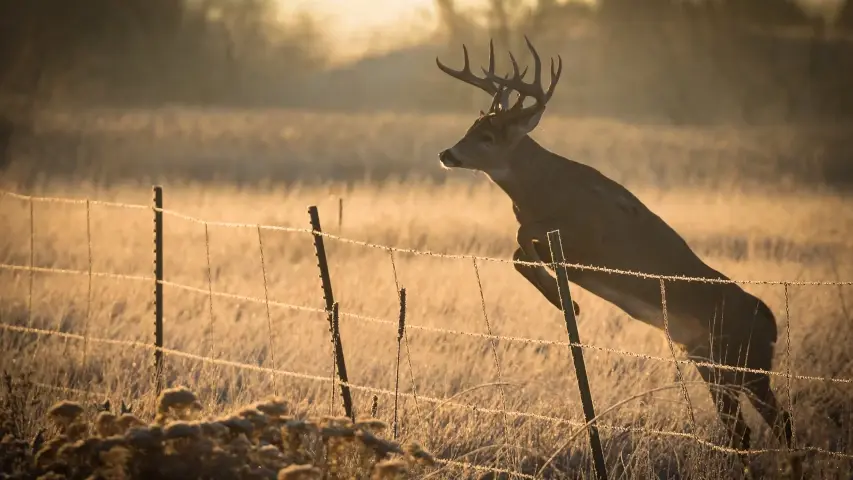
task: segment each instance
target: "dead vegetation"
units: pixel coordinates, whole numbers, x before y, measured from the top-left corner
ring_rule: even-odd
[[[7,405],[0,413],[0,461],[3,479],[165,479],[187,479],[192,478],[298,480],[344,478],[369,478],[373,480],[407,478],[409,473],[434,464],[432,456],[416,444],[402,445],[380,438],[387,426],[379,420],[367,420],[354,423],[348,418],[307,418],[292,411],[284,399],[275,396],[248,406],[232,414],[215,418],[201,418],[202,406],[193,392],[179,386],[165,391],[159,396],[155,421],[148,423],[131,413],[119,414],[102,408],[96,413],[76,402],[62,401],[50,406],[46,416],[50,424],[29,442],[22,438],[15,425],[21,412]],[[19,393],[13,390],[6,392],[6,399],[15,398]]]
[[[174,115],[174,124],[132,112],[121,116],[63,117],[56,122],[101,132],[66,150],[49,143],[34,146],[7,171],[1,186],[19,192],[151,204],[149,175],[164,180],[166,207],[204,219],[308,227],[307,205],[318,205],[326,231],[383,245],[510,258],[515,225],[506,196],[479,178],[460,175],[443,184],[411,179],[377,181],[350,175],[340,184],[326,179],[355,164],[420,172],[438,168],[434,147],[470,118],[433,117],[417,122],[406,116],[328,116],[290,112],[279,116]],[[486,314],[496,335],[565,342],[565,328],[560,314],[502,262],[481,262],[482,301],[471,261],[395,254],[393,261],[385,249],[368,249],[329,240],[327,247],[350,379],[354,384],[394,391],[398,286],[408,289],[407,338],[400,368],[400,442],[418,442],[439,458],[534,474],[575,429],[582,416],[567,350],[561,346],[500,340],[494,344],[502,374],[497,371],[488,339],[418,330],[417,326],[484,334]],[[853,213],[848,196],[782,182],[784,153],[797,149],[783,129],[754,131],[755,138],[730,129],[650,129],[596,121],[565,120],[539,136],[556,150],[593,164],[619,180],[639,179],[631,190],[686,237],[712,265],[739,279],[850,280]],[[257,230],[205,226],[167,215],[165,239],[166,279],[197,290],[166,287],[166,347],[196,355],[327,378],[333,374],[327,323],[322,314],[277,307],[218,294],[265,298]],[[89,342],[86,354],[80,340],[0,330],[0,363],[24,388],[14,401],[16,438],[30,440],[53,432],[47,409],[60,400],[78,401],[95,432],[93,403],[125,404],[150,427],[159,411],[153,393],[150,351]],[[0,264],[54,268],[151,276],[152,218],[149,209],[125,210],[92,204],[88,238],[85,205],[42,203],[29,203],[0,196]],[[603,419],[602,439],[613,478],[731,478],[738,460],[684,436],[685,431],[715,443],[721,439],[707,389],[688,384],[698,427],[693,432],[683,398],[676,388],[644,396],[617,409]],[[118,279],[80,275],[1,270],[0,275],[0,323],[103,338],[151,343],[153,322],[152,283]],[[779,320],[780,339],[773,369],[823,377],[850,378],[853,298],[850,286],[749,285],[744,287],[766,301]],[[296,411],[312,419],[342,413],[328,383],[166,355],[165,385],[185,385],[195,393],[205,418],[220,418],[275,391]],[[784,404],[793,404],[797,444],[851,454],[853,419],[850,384],[774,377],[771,385]],[[311,239],[308,235],[262,231],[270,300],[321,309],[323,304]],[[585,353],[594,402],[600,411],[638,393],[675,382],[673,364],[589,348]],[[668,359],[665,338],[577,287],[571,292],[581,306],[580,331],[584,343]],[[591,475],[586,439],[580,434],[550,464],[547,478],[574,478]],[[78,169],[88,181],[68,182],[61,175],[28,183],[15,176],[29,158],[63,155],[68,169]],[[169,174],[184,169],[255,181],[275,167],[305,181],[240,186],[184,180]],[[814,478],[839,478],[852,467],[849,459],[807,452],[803,465]],[[357,418],[393,419],[393,398],[380,394],[374,411],[372,393],[353,391]],[[754,448],[777,448],[750,408],[746,421],[756,428]],[[444,464],[430,478],[474,478],[484,474]],[[779,456],[754,455],[755,468],[774,473]],[[391,320],[391,325],[360,320],[353,313]],[[343,226],[336,225],[338,198],[344,198]],[[298,168],[311,163],[322,183]],[[700,380],[694,370],[684,369],[687,382]],[[721,166],[731,158],[741,166],[727,170]],[[46,385],[82,390],[57,393]],[[509,415],[489,413],[489,409],[517,412]]]

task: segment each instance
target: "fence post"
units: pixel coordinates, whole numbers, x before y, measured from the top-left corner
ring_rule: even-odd
[[[155,391],[158,397],[162,389],[163,359],[163,314],[164,310],[163,299],[163,280],[164,276],[163,253],[163,193],[162,186],[153,186],[154,200],[154,251],[155,297],[154,301],[155,317],[154,363],[155,369]]]
[[[582,350],[580,343],[579,333],[568,283],[568,277],[559,229],[548,232],[548,240],[553,263],[556,274],[560,300],[567,328],[571,352],[575,369],[586,422],[590,424],[588,430],[590,444],[594,460],[596,475],[599,480],[606,480],[607,476],[603,452],[597,427],[594,421],[595,413]]]
[[[338,376],[341,382],[341,393],[346,415],[355,422],[352,399],[349,387],[342,341],[337,332],[336,305],[333,294],[318,211],[317,206],[309,206],[308,210],[313,232],[315,251],[318,261],[328,321],[329,321],[331,338],[334,346],[335,360],[337,366]]]
[[[394,412],[393,429],[393,438],[396,440],[398,436],[398,432],[399,428],[398,423],[398,407],[399,385],[399,371],[401,351],[401,346],[405,331],[406,307],[406,288],[401,288],[399,292],[399,300],[400,304],[398,321],[397,344],[397,350],[395,376]]]
[[[338,233],[342,233],[343,211],[343,198],[339,196],[338,203]]]

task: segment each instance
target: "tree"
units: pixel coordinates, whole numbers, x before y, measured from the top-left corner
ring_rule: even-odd
[[[841,7],[835,20],[835,25],[840,29],[853,31],[853,0],[845,0]]]

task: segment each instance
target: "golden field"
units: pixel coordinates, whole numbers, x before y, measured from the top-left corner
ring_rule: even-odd
[[[484,178],[467,173],[441,171],[434,153],[463,132],[470,118],[451,116],[415,116],[264,113],[233,117],[221,111],[203,113],[90,112],[76,117],[62,112],[47,120],[43,133],[56,141],[21,146],[25,159],[9,168],[0,186],[20,193],[151,205],[150,177],[164,185],[165,208],[205,220],[308,228],[307,205],[318,205],[326,232],[387,246],[509,259],[516,229],[508,198]],[[407,342],[402,347],[399,382],[399,397],[401,441],[418,441],[438,458],[534,474],[584,419],[568,347],[444,333],[416,327],[564,342],[568,339],[562,316],[504,261],[454,259],[395,252],[393,267],[388,250],[325,240],[351,383],[384,391],[353,390],[358,417],[370,417],[374,392],[378,397],[377,417],[391,423],[397,354],[398,285],[407,290]],[[677,229],[711,264],[733,278],[752,280],[848,280],[853,278],[853,200],[842,194],[803,188],[774,174],[789,168],[773,159],[795,142],[786,129],[688,129],[641,127],[601,120],[549,119],[534,137],[561,154],[582,162],[588,155],[607,174],[630,185],[637,196]],[[88,401],[126,401],[140,416],[153,416],[152,351],[93,340],[153,341],[153,282],[85,275],[86,271],[150,277],[153,271],[152,211],[93,204],[85,204],[33,203],[33,265],[78,271],[82,274],[0,270],[1,323],[91,336],[88,342],[7,331],[0,333],[2,365],[14,377],[91,392]],[[205,225],[169,214],[165,216],[165,278],[176,284],[165,287],[165,347],[195,355],[326,378],[332,375],[331,347],[325,314],[271,305],[267,315],[257,229]],[[676,387],[641,396],[604,415],[601,430],[612,478],[731,478],[739,460],[681,435],[692,431],[683,397]],[[809,376],[850,378],[853,365],[853,286],[789,286],[787,299],[782,285],[748,284],[745,288],[765,299],[781,325],[774,368]],[[306,415],[343,414],[339,396],[327,382],[166,354],[166,378],[169,386],[184,385],[197,392],[207,414],[219,414],[276,392]],[[853,386],[849,383],[773,378],[774,389],[785,404],[793,403],[797,444],[853,454]],[[271,301],[322,310],[324,303],[310,234],[263,230],[262,235],[267,292]],[[597,411],[658,386],[675,385],[675,366],[669,362],[586,348],[584,352]],[[583,343],[644,355],[671,358],[663,333],[636,321],[578,287],[571,292],[583,311],[578,324]],[[30,203],[5,195],[0,200],[0,263],[22,266],[30,265]],[[683,366],[697,420],[696,436],[720,444],[721,430],[708,394],[695,370]],[[586,436],[582,433],[560,451],[546,472],[547,479],[593,475]],[[804,462],[811,478],[847,478],[853,461],[811,451]],[[337,179],[342,160],[394,171],[396,159],[422,176]],[[33,387],[29,433],[34,433],[52,400],[85,395]],[[81,170],[78,176],[19,181],[48,156],[61,153],[58,170]],[[756,413],[747,407],[755,448],[778,448]],[[483,474],[447,465],[423,472],[435,479]],[[784,455],[770,453],[753,457],[756,469],[776,469]],[[186,180],[188,171],[205,178],[241,177],[242,184]],[[266,169],[285,172],[287,182],[263,181]],[[743,173],[742,168],[768,173],[764,184]],[[766,160],[750,167],[738,166],[754,157]],[[338,200],[343,199],[342,226],[337,224]],[[702,163],[694,171],[685,157]],[[672,158],[673,171],[659,170]],[[507,415],[482,410],[510,410]]]

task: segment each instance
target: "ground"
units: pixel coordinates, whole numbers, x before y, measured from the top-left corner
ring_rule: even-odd
[[[431,178],[320,180],[232,184],[162,176],[166,209],[201,219],[246,224],[240,228],[201,224],[166,212],[165,221],[165,341],[167,349],[243,364],[248,368],[166,352],[166,384],[185,385],[197,392],[208,413],[220,413],[277,391],[307,414],[343,413],[339,395],[333,394],[331,345],[324,313],[321,285],[310,234],[262,229],[263,270],[257,225],[308,228],[307,205],[318,205],[325,232],[377,244],[439,253],[477,255],[498,260],[416,255],[325,239],[334,291],[341,310],[341,333],[350,381],[358,387],[353,392],[357,416],[370,416],[375,393],[378,418],[393,421],[397,350],[398,286],[407,291],[407,339],[401,347],[399,374],[401,440],[417,440],[438,457],[534,474],[543,461],[556,454],[549,476],[592,474],[585,433],[557,451],[584,419],[568,347],[567,336],[563,317],[504,261],[512,256],[515,227],[509,200],[484,177],[448,171],[446,183]],[[98,341],[103,338],[150,343],[154,339],[152,210],[93,204],[82,204],[34,202],[31,238],[30,203],[7,195],[0,198],[1,323],[85,335],[89,340],[0,331],[0,361],[13,377],[82,391],[60,391],[34,386],[28,433],[37,430],[42,412],[57,398],[124,401],[142,415],[153,415],[151,350]],[[743,156],[762,141],[780,150],[790,140],[783,132],[759,131],[748,146],[736,130],[654,130],[668,142],[644,140],[641,128],[591,122],[583,132],[608,131],[572,152],[562,133],[549,128],[538,139],[580,162],[588,152],[604,172],[630,184],[633,192],[680,232],[708,263],[735,279],[786,281],[851,280],[853,201],[844,194],[783,182],[768,174],[766,183],[739,177],[739,169],[725,169],[728,180],[707,176],[708,166],[685,167],[684,154],[713,150],[715,158]],[[729,478],[739,459],[694,441],[683,394],[675,387],[676,371],[671,359],[663,333],[638,322],[576,286],[571,292],[583,311],[578,323],[582,342],[611,350],[584,349],[592,393],[598,411],[645,391],[671,384],[673,388],[641,396],[602,416],[601,432],[612,478]],[[773,368],[805,376],[849,378],[853,361],[853,286],[788,286],[749,283],[743,287],[765,300],[778,318],[780,337]],[[87,154],[80,170],[114,172],[93,181],[46,178],[16,182],[14,164],[3,179],[2,188],[20,193],[151,205],[150,180],[117,177],[108,155],[136,158],[166,150],[188,152],[223,140],[222,127],[191,115],[179,120],[149,112],[150,129],[122,133],[121,139],[80,139]],[[272,161],[269,144],[287,143],[295,164],[306,165],[315,157],[332,171],[335,163],[323,152],[350,149],[354,163],[371,163],[362,150],[381,151],[381,136],[360,117],[314,114],[296,127],[280,114],[270,114],[268,130],[278,132],[274,140],[234,127],[231,148],[241,151],[241,169],[253,171]],[[772,385],[783,404],[793,404],[797,445],[850,453],[853,436],[852,383],[775,377]],[[707,390],[690,366],[682,366],[697,421],[695,435],[718,444],[722,435]],[[804,461],[813,478],[841,478],[853,465],[850,460],[811,451]],[[429,147],[462,133],[466,119],[435,117]],[[747,408],[756,448],[778,448],[752,407]],[[433,151],[420,147],[402,155],[423,160],[420,170],[440,169]],[[334,126],[330,141],[301,141],[293,129],[311,132]],[[754,455],[755,468],[777,468],[784,454]],[[31,240],[34,266],[74,270],[80,273],[31,272],[7,266],[29,266]],[[637,153],[636,161],[605,162],[608,150]],[[189,132],[185,141],[168,130],[150,135],[169,120]],[[671,157],[680,170],[655,176],[655,166]],[[451,478],[477,473],[444,466],[435,476]],[[622,166],[662,181],[631,182]],[[100,124],[90,118],[80,129],[111,129],[110,116]],[[257,366],[323,378],[304,378],[250,369]],[[548,341],[539,343],[475,336],[490,331],[495,335]],[[87,275],[91,272],[147,277],[139,280]],[[154,159],[153,177],[169,169]],[[144,122],[137,111],[126,122]],[[62,118],[52,128],[69,128]],[[252,165],[253,151],[264,159]],[[762,171],[774,172],[771,160]]]

